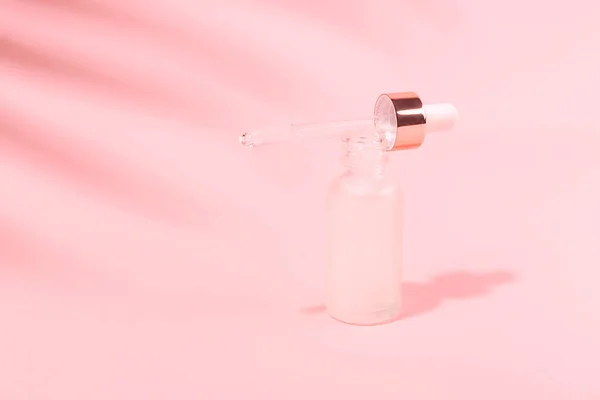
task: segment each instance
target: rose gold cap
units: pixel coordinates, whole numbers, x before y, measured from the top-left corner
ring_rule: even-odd
[[[386,149],[390,151],[403,150],[418,148],[424,141],[426,133],[451,129],[457,117],[456,109],[451,104],[424,105],[418,95],[412,92],[383,94],[377,99],[375,107],[375,123],[377,128],[385,132]]]

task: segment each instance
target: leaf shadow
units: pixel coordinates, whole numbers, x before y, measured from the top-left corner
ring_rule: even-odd
[[[85,267],[84,263],[76,259],[72,254],[59,250],[47,241],[42,239],[19,223],[4,216],[0,216],[0,272],[5,273],[9,272],[16,276],[26,279],[31,282],[40,282],[48,280],[59,282],[62,288],[71,287],[83,281],[98,281],[98,276],[93,276],[92,270]]]
[[[305,70],[299,66],[292,72],[306,75],[306,79],[290,79],[290,65],[285,69],[257,54],[254,46],[259,46],[260,42],[251,43],[242,35],[217,35],[210,26],[206,26],[200,21],[195,25],[192,32],[165,19],[157,18],[150,19],[136,14],[135,10],[124,5],[91,3],[83,0],[28,0],[32,3],[46,7],[60,8],[63,12],[67,12],[74,18],[93,18],[101,21],[109,28],[113,25],[137,32],[152,40],[157,44],[177,50],[200,71],[210,74],[214,78],[245,94],[255,102],[260,101],[270,107],[277,107],[284,103],[292,110],[302,106],[301,96],[298,96],[298,91],[307,90],[306,84],[299,86],[298,82],[307,82],[310,77]],[[331,92],[326,90],[319,85],[311,85],[312,97],[317,98],[331,96]],[[215,92],[210,99],[206,99],[205,107],[215,102]],[[243,58],[243,69],[239,66]],[[223,107],[227,108],[227,103],[223,103]]]
[[[183,190],[156,177],[120,164],[115,160],[100,156],[88,148],[62,140],[58,141],[50,139],[62,136],[54,132],[49,133],[48,128],[38,129],[35,124],[4,113],[0,111],[0,137],[5,141],[4,145],[9,144],[32,165],[42,167],[45,172],[56,173],[76,184],[79,189],[95,191],[108,197],[122,207],[133,213],[162,221],[176,226],[189,228],[200,227],[206,228],[215,222],[212,217],[218,207],[205,199],[200,200]]]
[[[135,77],[125,76],[113,68],[109,71],[89,63],[85,63],[80,59],[74,59],[55,52],[46,51],[38,46],[22,42],[17,38],[0,36],[0,59],[18,68],[50,76],[72,83],[92,92],[106,94],[112,97],[118,96],[120,101],[124,101],[136,107],[142,107],[150,111],[158,112],[191,121],[196,121],[203,110],[207,111],[215,107],[214,101],[195,99],[186,99],[184,95],[169,87]]]

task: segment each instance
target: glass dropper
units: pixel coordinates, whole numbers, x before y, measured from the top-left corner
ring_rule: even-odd
[[[355,120],[320,123],[302,123],[277,126],[246,132],[239,137],[240,143],[245,146],[252,147],[286,142],[301,139],[330,136],[338,136],[347,131],[360,132],[376,132],[382,136],[386,145],[386,150],[397,150],[418,147],[423,141],[426,133],[451,130],[457,118],[457,111],[453,105],[444,103],[424,105],[418,96],[412,92],[383,94],[376,100],[374,116]]]
[[[263,145],[281,143],[301,139],[315,137],[334,136],[348,130],[358,130],[372,128],[374,127],[374,117],[346,121],[342,121],[319,123],[298,123],[279,126],[274,126],[252,131],[245,132],[239,138],[240,143],[245,146],[252,147]]]

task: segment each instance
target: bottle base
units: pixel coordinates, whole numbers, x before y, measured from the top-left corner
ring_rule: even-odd
[[[344,324],[356,326],[373,326],[389,324],[399,319],[401,312],[400,308],[396,309],[389,309],[378,311],[371,313],[367,316],[363,316],[359,317],[355,316],[344,316],[339,313],[332,312],[327,310],[328,315],[333,319]]]

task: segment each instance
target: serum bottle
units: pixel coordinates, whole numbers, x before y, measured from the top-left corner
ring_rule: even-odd
[[[456,110],[450,105],[423,106],[418,96],[413,93],[397,93],[380,96],[375,106],[375,124],[373,130],[349,131],[343,136],[346,151],[342,159],[346,170],[342,175],[334,179],[327,192],[327,229],[328,245],[326,283],[326,307],[329,314],[337,320],[354,325],[374,325],[392,321],[400,316],[402,303],[401,298],[403,210],[403,198],[401,190],[395,180],[386,173],[386,165],[391,151],[418,148],[422,143],[427,132],[450,130],[456,118]]]
[[[326,307],[330,316],[339,321],[356,325],[374,325],[392,321],[400,317],[402,304],[401,296],[403,204],[402,194],[399,185],[386,172],[388,157],[392,152],[418,148],[423,142],[427,133],[451,130],[457,117],[456,109],[450,104],[424,105],[418,95],[412,92],[382,94],[377,100],[373,117],[349,121],[315,124],[294,124],[247,132],[240,136],[240,143],[249,147],[328,135],[341,137],[344,145],[343,164],[346,170],[330,184],[326,198],[327,214],[327,234]]]
[[[377,135],[357,136],[350,135],[344,139],[346,149],[342,160],[346,171],[331,183],[326,197],[327,217],[327,240],[326,305],[328,313],[334,318],[343,322],[360,325],[370,325],[393,319],[400,313],[401,302],[400,283],[401,279],[402,249],[403,200],[399,185],[386,172],[388,157],[383,147],[383,142]]]

